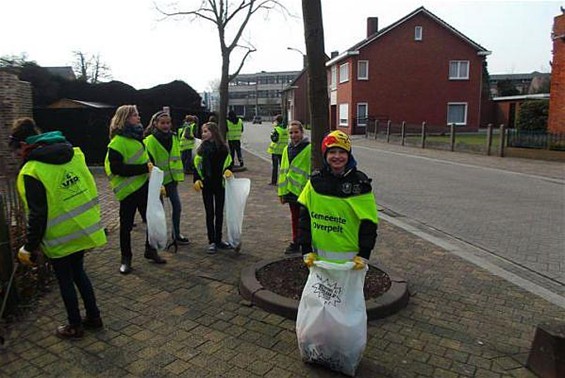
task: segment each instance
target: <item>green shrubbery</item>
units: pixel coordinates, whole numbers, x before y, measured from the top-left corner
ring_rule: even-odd
[[[519,111],[516,125],[517,129],[525,131],[546,131],[547,127],[549,107],[549,100],[534,100],[532,101],[527,101],[522,104]]]

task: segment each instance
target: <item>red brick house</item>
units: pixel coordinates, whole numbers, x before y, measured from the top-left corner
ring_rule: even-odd
[[[303,125],[311,124],[310,119],[308,95],[308,73],[305,67],[292,82],[284,89],[282,94],[283,112],[289,122],[293,120],[299,120]]]
[[[373,119],[390,120],[394,123],[420,124],[425,120],[429,126],[445,126],[454,122],[460,131],[477,131],[480,124],[483,72],[486,57],[490,52],[461,33],[422,6],[395,23],[378,31],[378,18],[372,17],[367,19],[367,38],[327,62],[330,87],[330,129],[338,128],[350,134],[364,133],[367,122]]]
[[[565,133],[565,13],[554,18],[554,22],[552,34],[553,46],[552,75],[549,110],[548,131],[556,134],[561,133]]]

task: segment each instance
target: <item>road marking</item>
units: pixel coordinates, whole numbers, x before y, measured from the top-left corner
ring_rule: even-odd
[[[506,270],[481,257],[474,251],[476,247],[458,240],[457,243],[449,240],[445,237],[438,237],[416,226],[390,216],[381,211],[378,217],[389,223],[409,232],[414,235],[434,244],[447,251],[484,269],[491,273],[508,281],[523,289],[544,299],[553,304],[565,309],[565,297],[555,293],[543,287]]]
[[[354,149],[366,149],[372,151],[378,151],[384,153],[425,160],[430,161],[443,163],[458,166],[487,170],[531,178],[540,179],[554,183],[558,184],[565,185],[565,180],[557,178],[523,173],[506,170],[499,168],[486,167],[463,163],[416,155],[413,155],[406,153],[389,151],[371,147],[356,145]]]

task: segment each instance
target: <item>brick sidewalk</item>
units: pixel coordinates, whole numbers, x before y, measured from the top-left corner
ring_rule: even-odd
[[[270,177],[270,165],[248,153],[245,160],[251,170],[237,175],[253,180],[245,216],[242,255],[223,250],[213,257],[205,253],[207,242],[201,196],[191,190],[191,177],[180,187],[183,210],[181,231],[191,239],[192,245],[180,247],[178,254],[164,253],[169,264],[156,266],[142,259],[144,226],[140,224],[134,231],[134,272],[128,276],[119,275],[118,205],[109,193],[106,178],[97,174],[105,226],[110,230],[108,246],[87,255],[86,266],[94,285],[106,328],[98,333],[87,332],[83,340],[73,342],[60,340],[53,335],[54,327],[65,321],[65,313],[55,282],[52,291],[44,296],[32,313],[6,330],[6,345],[0,351],[0,376],[113,376],[267,377],[340,376],[323,368],[302,364],[297,347],[294,322],[247,305],[239,296],[237,286],[241,269],[262,259],[280,257],[290,238],[290,218],[288,208],[279,204],[273,187],[267,185]],[[381,222],[378,243],[372,259],[390,272],[406,278],[410,283],[412,297],[407,308],[387,318],[369,323],[367,348],[358,371],[358,377],[396,376],[405,377],[427,376],[442,377],[473,376],[533,376],[524,366],[536,325],[540,322],[564,316],[561,309],[433,245],[388,224]]]

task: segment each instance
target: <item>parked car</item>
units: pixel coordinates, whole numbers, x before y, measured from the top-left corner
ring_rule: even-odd
[[[254,116],[252,120],[252,124],[262,124],[262,117],[260,116]]]

